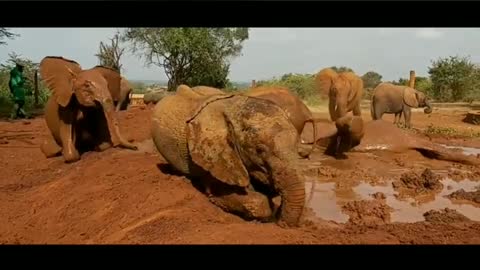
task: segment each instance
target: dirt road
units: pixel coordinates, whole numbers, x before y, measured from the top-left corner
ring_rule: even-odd
[[[86,153],[78,163],[64,164],[62,158],[45,159],[38,146],[47,130],[42,118],[14,122],[0,121],[0,243],[170,243],[287,244],[403,243],[407,244],[432,243],[480,243],[480,205],[474,200],[463,199],[449,195],[462,189],[466,192],[474,192],[480,184],[480,169],[443,161],[428,160],[415,152],[395,155],[350,153],[348,160],[335,160],[316,153],[313,159],[303,164],[308,181],[306,187],[309,197],[305,218],[300,228],[283,229],[273,224],[247,222],[214,206],[183,177],[170,174],[166,163],[157,153],[149,137],[151,109],[134,107],[120,115],[121,127],[127,137],[140,144],[140,151],[110,149],[101,153]],[[473,127],[460,122],[460,113],[447,114],[435,112],[429,116],[415,112],[412,123],[416,127],[425,128],[430,124],[467,130]],[[479,147],[478,139],[442,139],[447,143]],[[436,178],[424,173],[427,167]],[[371,120],[367,112],[365,119]]]

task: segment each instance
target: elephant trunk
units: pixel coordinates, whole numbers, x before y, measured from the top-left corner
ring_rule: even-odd
[[[431,103],[427,100],[425,100],[425,104],[426,108],[424,109],[424,113],[428,114],[432,113],[432,108]]]
[[[281,204],[278,223],[281,226],[294,227],[298,225],[303,212],[305,201],[305,181],[303,177],[294,167],[294,161],[291,159],[281,159],[274,157],[270,162],[272,169],[272,175],[275,188],[281,195]]]
[[[112,143],[114,147],[119,146],[121,146],[125,148],[130,149],[136,150],[137,148],[136,146],[130,143],[126,140],[123,137],[119,129],[119,126],[117,118],[115,114],[116,113],[114,104],[111,102],[106,101],[101,103],[102,105],[107,122],[108,127],[111,138]]]

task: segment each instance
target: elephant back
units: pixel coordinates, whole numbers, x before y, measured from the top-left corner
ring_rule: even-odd
[[[255,97],[268,100],[274,103],[285,111],[289,119],[296,128],[298,133],[301,134],[302,131],[307,120],[313,117],[311,112],[305,104],[296,96],[290,92],[287,88],[281,87],[256,87],[258,88],[249,89],[245,94],[248,96]]]

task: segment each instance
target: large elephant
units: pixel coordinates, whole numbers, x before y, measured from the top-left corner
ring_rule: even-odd
[[[276,215],[277,209],[269,205],[275,205],[275,199],[280,195],[281,200],[278,219],[279,225],[296,226],[301,218],[305,201],[304,176],[297,170],[296,161],[300,158],[297,152],[299,141],[298,133],[283,110],[271,101],[243,95],[200,95],[187,86],[180,85],[175,95],[166,97],[156,104],[152,120],[152,137],[159,152],[176,170],[192,178],[195,183],[202,184],[213,203],[227,211],[236,213],[246,218],[269,220]]]
[[[300,136],[302,133],[306,124],[311,123],[314,127],[317,120],[319,119],[314,119],[313,115],[306,105],[303,103],[301,99],[291,93],[287,88],[281,87],[272,87],[262,86],[249,89],[242,94],[249,96],[265,99],[273,102],[284,110]],[[315,144],[312,144],[312,147],[308,153],[302,153],[301,156],[307,157],[313,152]],[[316,132],[316,127],[312,129]]]
[[[388,151],[394,153],[402,153],[408,151],[417,151],[427,158],[450,161],[470,165],[480,165],[480,158],[472,155],[466,155],[462,153],[432,142],[397,127],[388,122],[381,120],[375,120],[364,123],[357,117],[350,117],[352,121],[357,122],[357,124],[349,124],[352,140],[356,143],[349,145],[345,145],[345,151],[355,152]],[[331,122],[324,121],[317,124],[317,139],[316,143],[327,148],[331,145],[339,131],[347,125],[340,128]],[[312,138],[312,132],[308,131],[304,136]]]
[[[192,87],[191,89],[198,94],[203,95],[218,95],[225,94],[223,91],[217,88],[206,86],[194,86],[196,87]]]
[[[47,158],[62,154],[66,162],[73,162],[79,160],[81,152],[94,148],[101,151],[113,146],[114,147],[120,146],[131,149],[138,148],[124,139],[120,132],[111,93],[120,87],[120,73],[101,67],[95,67],[84,71],[79,64],[72,60],[54,56],[47,56],[40,62],[40,75],[52,93],[45,107],[45,120],[50,132],[45,142],[41,145],[41,149]]]
[[[360,104],[364,92],[364,88],[362,79],[352,72],[344,72],[338,73],[330,68],[325,68],[318,72],[315,78],[317,90],[324,94],[328,94],[329,100],[329,112],[331,120],[335,121],[339,118],[344,117],[348,112],[352,112],[354,116],[361,116],[361,109]]]
[[[373,91],[371,102],[371,116],[373,120],[378,120],[382,118],[383,114],[395,114],[395,125],[399,122],[402,112],[404,115],[406,127],[411,127],[411,108],[425,107],[424,112],[428,114],[432,112],[432,107],[425,94],[413,88],[407,86],[397,85],[390,83],[381,83]]]

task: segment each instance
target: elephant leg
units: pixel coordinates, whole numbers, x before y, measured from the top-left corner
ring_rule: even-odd
[[[405,125],[406,128],[411,128],[411,110],[409,106],[408,108],[405,104],[404,106],[403,113],[404,113]]]
[[[337,117],[336,112],[336,102],[334,98],[330,98],[329,101],[329,111],[330,117],[332,121],[336,121]]]
[[[359,103],[355,105],[352,112],[354,116],[361,116],[361,110],[360,103]]]
[[[75,134],[73,125],[69,123],[61,123],[60,126],[60,140],[61,138],[63,148],[62,149],[62,154],[66,162],[69,163],[77,161],[81,158],[78,151],[75,146]]]
[[[375,105],[373,113],[373,120],[378,120],[382,119],[383,113],[384,113],[384,109],[382,108],[378,105],[379,104]]]
[[[62,151],[62,147],[57,144],[57,143],[51,134],[49,133],[45,139],[41,146],[41,150],[44,155],[48,158],[54,157],[59,155]]]
[[[248,220],[256,219],[263,221],[270,221],[273,217],[272,211],[268,197],[249,188],[243,188],[230,186],[216,181],[212,181],[208,184],[208,180],[205,188],[208,193],[210,193],[209,199],[213,204],[230,213],[236,214]]]

